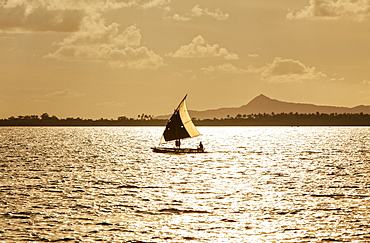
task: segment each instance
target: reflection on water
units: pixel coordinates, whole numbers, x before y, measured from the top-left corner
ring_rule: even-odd
[[[70,127],[2,127],[0,133],[0,242],[93,242],[97,241],[108,242],[324,242],[328,241],[351,242],[370,242],[370,127],[199,127],[202,136],[182,143],[195,147],[201,139],[209,153],[204,154],[173,155],[152,153],[150,147],[156,145],[164,128],[142,127],[90,127],[86,128]]]

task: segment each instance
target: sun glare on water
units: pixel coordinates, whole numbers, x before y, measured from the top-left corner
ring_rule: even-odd
[[[365,226],[369,225],[369,211],[370,184],[368,171],[370,151],[369,128],[321,127],[199,127],[202,136],[186,141],[190,145],[202,141],[208,153],[171,155],[152,152],[150,148],[158,142],[163,129],[154,127],[86,128],[25,128],[0,128],[1,136],[4,141],[0,148],[1,192],[4,196],[1,200],[4,206],[0,210],[0,240],[17,242],[29,239],[40,241],[102,241],[117,242],[128,241],[167,242],[287,242],[368,240],[370,236]]]

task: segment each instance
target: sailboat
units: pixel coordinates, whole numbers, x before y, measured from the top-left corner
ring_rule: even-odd
[[[186,100],[187,96],[186,94],[180,103],[167,123],[166,127],[160,140],[159,146],[152,148],[153,152],[164,153],[205,153],[204,147],[201,142],[197,148],[181,148],[181,139],[196,137],[200,135],[194,124],[191,119],[186,106]],[[161,144],[164,141],[172,141],[175,140],[175,147],[162,147]]]

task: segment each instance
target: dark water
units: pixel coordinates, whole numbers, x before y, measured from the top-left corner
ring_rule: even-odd
[[[132,128],[92,127],[87,128],[41,127],[1,127],[0,132],[0,242],[258,242],[370,242],[370,127],[199,127],[202,137],[183,142],[194,147],[202,140],[209,153],[205,154],[171,155],[151,153],[150,147],[156,144],[164,128],[136,127]]]

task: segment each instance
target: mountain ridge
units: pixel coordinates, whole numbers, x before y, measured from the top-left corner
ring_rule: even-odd
[[[298,103],[282,101],[275,99],[273,99],[261,93],[246,104],[239,107],[222,108],[205,110],[201,111],[193,110],[189,110],[191,117],[198,119],[206,119],[234,117],[238,115],[238,114],[243,115],[263,113],[271,114],[272,113],[278,114],[279,113],[291,113],[289,112],[298,113],[328,113],[326,114],[335,113],[361,113],[370,114],[370,106],[360,105],[353,107],[344,107],[323,105],[319,105],[304,103]],[[160,116],[155,117],[161,119],[166,119],[170,117],[170,115],[163,115]]]

